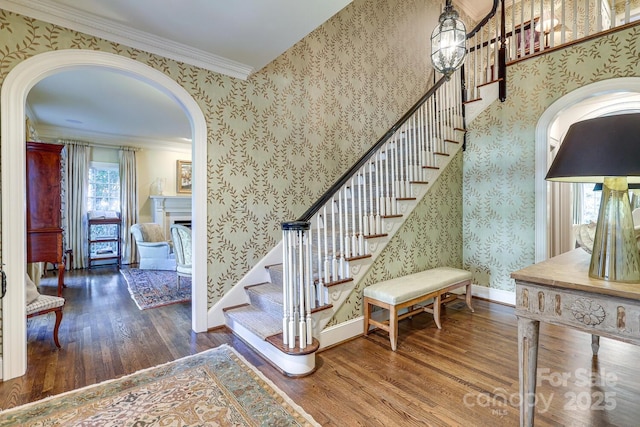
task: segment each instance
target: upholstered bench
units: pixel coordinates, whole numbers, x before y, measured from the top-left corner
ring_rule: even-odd
[[[383,329],[389,333],[392,350],[397,350],[398,321],[421,312],[429,312],[433,314],[437,327],[441,330],[440,315],[441,305],[458,298],[458,294],[452,294],[451,291],[461,287],[466,287],[465,303],[473,313],[471,302],[471,273],[459,269],[447,267],[440,267],[377,283],[364,289],[364,336],[368,334],[370,325]],[[389,320],[382,322],[371,318],[371,305],[389,310]],[[414,308],[413,306],[432,298],[434,299],[434,303]],[[408,308],[407,313],[399,314],[399,310]]]

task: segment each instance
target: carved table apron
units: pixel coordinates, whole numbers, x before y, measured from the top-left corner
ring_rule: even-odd
[[[590,255],[581,249],[577,249],[513,273],[511,277],[516,280],[516,308],[515,313],[518,319],[519,372],[521,404],[520,411],[520,426],[532,426],[534,418],[538,343],[540,322],[568,327],[592,334],[592,352],[597,355],[600,336],[640,345],[640,285],[599,280],[588,277]]]

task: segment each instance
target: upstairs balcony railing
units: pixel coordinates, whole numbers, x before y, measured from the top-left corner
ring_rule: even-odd
[[[483,85],[502,80],[500,97],[503,101],[506,96],[506,66],[515,62],[593,37],[615,28],[631,24],[640,18],[640,0],[496,0],[499,4],[497,12],[468,39],[468,55],[465,61],[465,74],[466,100],[471,101],[480,98],[480,89]]]

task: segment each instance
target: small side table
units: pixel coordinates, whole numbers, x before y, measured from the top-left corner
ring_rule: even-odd
[[[520,426],[533,426],[535,410],[535,397],[539,330],[540,321],[586,332],[592,334],[592,351],[597,354],[600,336],[640,345],[640,284],[631,284],[593,279],[588,276],[590,255],[580,248],[515,272],[510,275],[516,282],[516,313],[518,320],[519,376],[521,401],[520,412]]]

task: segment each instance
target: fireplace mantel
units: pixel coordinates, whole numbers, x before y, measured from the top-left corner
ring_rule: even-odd
[[[153,200],[153,213],[152,211],[153,222],[160,224],[163,228],[166,238],[170,238],[169,227],[176,221],[190,221],[192,212],[191,200],[191,196],[174,196],[154,195],[149,197]]]

